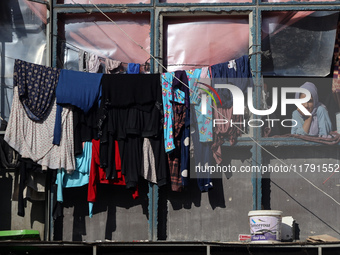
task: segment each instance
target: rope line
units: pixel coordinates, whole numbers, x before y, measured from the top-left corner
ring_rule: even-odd
[[[173,78],[177,80],[183,85],[187,87],[190,91],[198,96],[198,98],[201,98],[201,96],[192,90],[188,85],[183,82],[172,73],[168,71],[168,69],[154,56],[149,52],[140,44],[136,41],[123,29],[113,20],[106,14],[95,4],[90,0],[88,1],[104,16],[110,21],[128,38],[135,44],[139,47],[151,58],[161,67],[173,76]],[[340,202],[339,202],[330,195],[318,187],[313,183],[305,177],[299,173],[295,171],[294,172],[311,185],[316,189],[328,197],[338,205],[340,206]],[[292,167],[280,159],[264,147],[257,141],[252,137],[249,138],[264,151],[284,165],[290,168],[288,169],[292,171]],[[226,120],[230,122],[230,120],[216,109],[218,107],[216,107],[212,105],[210,106],[216,111]],[[235,125],[237,129],[238,129],[244,134],[246,134],[242,129]],[[81,6],[85,9],[80,3],[76,3]],[[250,48],[254,46],[259,46],[257,45],[253,45],[248,48]],[[204,66],[202,65],[195,65],[198,66]],[[178,64],[173,64],[176,65]]]

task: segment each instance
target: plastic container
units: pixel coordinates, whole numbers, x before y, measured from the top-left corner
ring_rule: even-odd
[[[39,231],[35,230],[8,230],[6,231],[0,231],[0,240],[40,240],[40,236]]]
[[[272,210],[257,210],[255,211],[251,211],[248,213],[250,229],[251,237],[251,241],[254,242],[264,243],[281,242],[281,229],[282,215],[282,211]]]

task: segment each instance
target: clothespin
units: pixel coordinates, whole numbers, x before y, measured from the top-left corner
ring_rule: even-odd
[[[234,68],[235,71],[237,71],[236,61],[234,60],[232,60],[228,62],[228,67],[229,69]]]

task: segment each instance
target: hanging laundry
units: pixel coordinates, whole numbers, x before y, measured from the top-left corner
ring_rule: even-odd
[[[102,102],[109,107],[115,107],[124,108],[132,106],[141,110],[150,112],[154,105],[157,100],[158,95],[157,95],[160,79],[159,74],[150,74],[146,75],[142,74],[130,75],[108,75],[104,74],[102,81]]]
[[[183,190],[182,180],[180,168],[181,158],[181,136],[183,135],[183,131],[185,124],[186,109],[185,105],[181,104],[174,103],[173,105],[174,121],[174,125],[173,129],[174,135],[174,141],[175,149],[170,153],[168,153],[168,158],[170,174],[171,187],[172,191],[176,191],[179,192]]]
[[[89,213],[89,217],[93,217],[93,206],[96,201],[97,189],[97,184],[99,183],[103,184],[120,185],[125,185],[125,179],[120,170],[121,169],[117,169],[117,174],[115,179],[111,180],[107,180],[105,172],[100,166],[99,156],[100,150],[100,140],[92,140],[92,156],[89,181],[88,190]],[[137,187],[132,190],[132,195],[135,200],[139,197],[138,189]],[[115,158],[116,162],[116,166],[121,165],[120,158],[116,156]]]
[[[76,167],[75,171],[71,174],[67,174],[64,169],[58,169],[57,173],[56,184],[58,185],[57,190],[57,202],[63,202],[63,188],[80,187],[89,183],[89,178],[91,162],[92,152],[92,142],[85,142],[82,154],[75,157],[76,163]]]
[[[172,87],[174,72],[170,73],[164,73],[161,75],[162,81],[162,98],[163,102],[164,120],[164,137],[165,149],[168,154],[175,149],[174,139],[173,132],[173,122],[174,118],[173,113],[173,106],[172,101],[177,102],[183,104],[185,103],[185,96],[184,92],[179,90],[178,88],[173,90]]]
[[[90,73],[97,73],[99,69],[101,64],[98,56],[92,53],[87,53],[86,56],[86,61],[85,59],[86,65],[86,70]]]
[[[110,74],[114,72],[114,70],[118,68],[121,64],[121,62],[116,60],[111,60],[113,59],[106,58],[105,61],[105,72],[106,74]]]
[[[100,100],[101,94],[101,89],[99,95],[99,101],[97,105],[97,103],[93,104],[92,108],[85,114],[83,110],[79,109],[78,107],[74,107],[73,111],[74,115],[73,121],[74,125],[74,143],[75,155],[81,154],[83,149],[82,146],[83,142],[89,142],[93,139],[98,139],[98,121]],[[86,71],[86,64],[87,66],[85,55],[90,53],[85,52],[81,50],[79,53],[79,71]],[[105,65],[103,69],[106,71],[108,71],[107,67],[110,66],[109,68],[115,68],[115,65],[121,62],[109,59],[105,59]],[[101,71],[99,67],[98,72]]]
[[[140,74],[126,75],[104,75],[102,81],[103,91],[101,109],[102,115],[99,122],[101,143],[100,148],[100,165],[109,173],[115,171],[114,162],[110,161],[110,145],[113,141],[118,140],[119,150],[122,160],[122,173],[125,177],[127,188],[136,187],[139,178],[142,174],[143,158],[143,139],[151,137],[161,141],[160,137],[161,127],[161,89],[159,85],[160,77],[156,74],[144,75]],[[161,171],[167,171],[163,165]]]
[[[140,72],[140,64],[132,63],[128,63],[127,70],[127,74],[139,74]]]
[[[86,61],[85,63],[86,55],[87,53],[83,50],[80,49],[78,52],[78,63],[79,71],[84,72],[88,71],[86,69]]]
[[[214,88],[217,81],[218,84],[231,84],[235,85],[240,88],[246,95],[248,87],[253,87],[252,76],[249,62],[249,58],[246,54],[240,58],[223,63],[218,64],[211,66],[211,75]],[[217,93],[220,95],[222,103],[224,108],[229,108],[233,105],[233,100],[231,92],[227,89],[216,89]]]
[[[28,200],[35,201],[45,201],[45,191],[46,173],[42,171],[42,167],[29,159],[25,159],[21,158],[20,160],[19,173],[20,179],[19,184],[18,199],[18,213],[17,211],[18,216],[25,217],[25,200],[30,199]]]
[[[62,69],[59,78],[58,84],[56,89],[57,107],[57,111],[55,123],[53,144],[59,145],[61,136],[61,113],[63,109],[63,105],[71,105],[76,106],[82,110],[83,110],[85,114],[92,108],[94,104],[98,102],[100,94],[101,85],[100,82],[103,74],[86,73],[82,72],[75,71]]]
[[[184,186],[188,185],[189,179],[190,128],[190,102],[199,102],[199,98],[196,94],[196,101],[193,101],[193,93],[190,94],[189,87],[191,91],[198,91],[196,84],[199,79],[209,77],[207,66],[202,73],[203,69],[199,69],[183,71],[177,71],[173,73],[166,73],[162,75],[163,97],[163,104],[168,106],[164,108],[166,113],[165,115],[172,124],[166,123],[165,127],[165,144],[168,145],[168,156],[170,169],[171,183],[172,190],[177,191],[181,191]],[[174,106],[176,103],[172,102],[177,101],[188,106],[184,108],[185,113],[183,116],[178,104],[176,106],[176,113],[174,113],[175,108],[169,109],[170,105]],[[169,115],[173,115],[175,119],[169,118]],[[173,138],[166,134],[174,134]],[[208,145],[205,149],[210,150]],[[178,123],[179,120],[184,122],[183,123]],[[177,79],[173,78],[174,74]],[[180,116],[184,117],[183,121]],[[212,130],[212,122],[211,124],[211,132]],[[194,106],[197,108],[200,106]],[[171,149],[171,144],[173,148]]]
[[[198,167],[200,169],[205,167],[211,165],[212,161],[211,140],[209,132],[212,132],[212,128],[212,124],[205,121],[210,119],[212,109],[211,104],[211,99],[207,95],[207,117],[201,113],[201,108],[202,100],[200,99],[197,104],[194,104],[194,114],[191,115],[191,124],[190,128],[191,134],[191,144],[194,149],[194,153],[193,156],[195,164],[194,168]],[[209,172],[198,171],[196,173],[197,183],[199,188],[202,192],[206,192],[213,188],[213,184],[211,180]],[[199,72],[195,71],[188,74],[192,77],[191,81],[196,80],[197,82],[201,78],[206,78],[208,75],[208,68],[202,68]],[[211,131],[207,132],[208,127]]]
[[[178,192],[182,191],[184,185],[188,185],[189,154],[189,139],[190,133],[189,129],[190,121],[190,95],[188,86],[188,78],[185,71],[177,71],[175,72],[162,74],[162,94],[164,114],[164,137],[165,149],[168,154],[168,160],[170,172],[171,189]]]
[[[194,104],[194,110],[197,120],[199,132],[199,138],[200,142],[212,142],[213,138],[212,112],[213,111],[212,106],[212,99],[208,94],[206,97],[206,114],[202,114],[201,111],[202,107],[201,98],[200,98],[203,90],[197,89],[202,84],[198,83],[202,81],[204,83],[208,82],[206,78],[210,78],[209,69],[208,67],[204,67],[200,69],[191,70],[187,71],[189,81],[190,89],[195,90],[197,94],[192,94],[191,102]],[[205,89],[210,89],[203,84],[202,87]],[[206,84],[209,85],[211,84]]]
[[[80,109],[76,107],[73,108],[73,115],[74,137],[74,154],[77,155],[82,154],[83,150],[83,145],[82,147],[83,142],[89,142],[93,140],[91,139],[98,139],[98,122],[99,108],[97,104],[93,104],[95,105],[90,109],[88,113],[86,114]]]
[[[163,140],[163,135],[161,132],[160,135],[155,137],[144,138],[143,145],[143,160],[142,171],[141,176],[150,182],[157,184],[159,187],[165,185],[167,181],[167,156],[165,152]]]
[[[204,70],[207,68],[196,68],[198,69],[191,70],[187,70],[186,72],[188,77],[190,92],[190,104],[194,104],[195,105],[199,104],[201,99],[199,95],[199,91],[197,81],[198,83],[199,79],[201,76],[202,71],[205,72]],[[206,72],[208,72],[207,70]]]
[[[108,130],[106,128],[104,134],[104,136],[101,137],[105,139],[105,141],[101,140],[100,149],[100,167],[104,169],[106,174],[106,179],[110,180],[116,178],[117,172],[116,174],[116,169],[121,169],[121,164],[117,165],[116,164],[117,160],[115,159],[119,154],[119,159],[122,152],[122,151],[119,150],[117,139],[111,135],[107,134]]]
[[[176,71],[174,76],[179,79],[174,79],[173,84],[173,90],[179,89],[185,93],[185,117],[183,130],[182,132],[180,146],[181,150],[180,167],[180,171],[181,181],[183,186],[187,186],[189,183],[189,167],[190,169],[189,162],[190,158],[189,155],[190,133],[190,104],[189,81],[189,76],[186,71]]]
[[[190,89],[192,92],[190,99],[194,109],[191,124],[191,136],[193,140],[191,142],[192,146],[195,147],[194,154],[195,162],[197,166],[201,165],[205,165],[211,161],[211,153],[210,144],[203,144],[202,142],[212,142],[212,116],[211,98],[207,95],[207,114],[203,115],[201,112],[201,107],[202,102],[201,98],[201,90],[198,89],[198,83],[204,78],[203,82],[208,82],[204,79],[209,78],[209,67],[204,67],[200,69],[190,70],[186,71],[188,76],[189,84]],[[196,177],[198,185],[201,191],[207,191],[213,186],[210,182],[210,175],[202,174],[198,173]]]
[[[141,176],[141,172],[143,161],[143,138],[138,136],[133,135],[129,135],[125,140],[119,140],[118,143],[122,161],[122,174],[125,176],[126,186],[128,189],[137,187],[139,179],[139,176]]]
[[[151,145],[150,141],[148,138],[144,138],[143,143],[143,163],[141,176],[145,179],[152,183],[156,184],[157,183],[156,166],[155,162],[155,158]]]
[[[172,88],[173,98],[177,101],[176,99],[177,93],[175,92],[179,90],[184,93],[184,103],[187,109],[190,109],[190,102],[189,83],[189,79],[193,78],[188,74],[190,73],[185,71],[181,70],[183,71],[175,71],[175,77],[177,78],[174,78],[172,84]]]
[[[232,123],[243,123],[243,115],[232,115],[233,107],[228,109],[220,107],[217,107],[213,114],[214,114],[214,119],[225,119],[229,120],[226,123],[217,125],[214,128],[214,142],[211,148],[213,152],[213,155],[215,159],[217,164],[221,163],[223,158],[222,157],[221,146],[228,140],[230,143],[230,145],[234,145],[237,141],[237,137],[239,137],[242,133],[242,128],[244,127],[239,124],[233,124],[233,126],[230,125],[232,119]]]
[[[199,169],[203,169],[208,166],[212,166],[212,156],[211,143],[203,143],[199,141],[199,131],[198,127],[197,120],[194,115],[193,117],[192,115],[191,122],[191,133],[192,143],[194,147],[194,159],[195,165],[194,167]],[[213,188],[213,184],[211,180],[210,172],[208,171],[197,171],[196,173],[197,183],[199,188],[201,192],[206,192]]]
[[[44,66],[26,62],[25,61],[16,59],[15,61],[13,78],[14,80],[14,86],[18,87],[19,98],[29,118],[36,121],[44,120],[47,116],[50,108],[53,102],[55,95],[55,89],[57,85],[60,72],[59,69]]]
[[[167,180],[167,157],[165,151],[163,137],[164,139],[163,131],[162,118],[163,114],[162,103],[161,87],[158,85],[157,99],[153,112],[151,117],[142,118],[148,123],[149,123],[148,132],[143,132],[142,136],[144,137],[143,144],[143,162],[141,172],[141,176],[145,179],[151,182],[156,184],[160,187],[166,184]],[[158,130],[158,132],[154,132],[154,131]],[[152,116],[157,116],[156,118]],[[149,131],[154,130],[153,132]]]
[[[16,85],[13,90],[13,98],[10,116],[4,139],[8,144],[24,158],[29,158],[42,166],[44,170],[48,168],[55,169],[64,168],[66,171],[71,172],[75,169],[75,164],[73,142],[73,113],[69,108],[65,107],[61,117],[61,126],[62,134],[59,147],[52,143],[53,137],[53,130],[55,122],[56,112],[57,105],[56,107],[55,99],[45,120],[40,122],[32,121],[27,115],[19,99],[18,88]]]

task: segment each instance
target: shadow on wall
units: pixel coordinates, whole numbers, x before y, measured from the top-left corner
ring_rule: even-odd
[[[338,201],[338,191],[334,189],[338,182],[338,178],[333,176],[325,183],[323,182],[333,173],[319,171],[317,166],[324,164],[328,165],[338,161],[339,159],[337,146],[320,146],[317,150],[312,147],[302,149],[298,147],[290,147],[274,149],[270,150],[276,155],[285,155],[284,162],[289,162],[289,165],[296,166],[297,173],[289,173],[289,176],[279,175],[267,173],[262,176],[262,210],[279,210],[283,211],[283,216],[292,216],[297,222],[295,226],[298,231],[295,235],[296,240],[304,239],[313,234],[328,234],[339,238],[340,233],[338,211],[339,213],[339,206],[333,202],[329,197],[322,193],[297,174],[302,175],[316,186],[330,195]],[[263,165],[281,165],[269,157],[264,155]],[[310,168],[315,166],[315,171]],[[305,167],[309,164],[309,170]]]
[[[148,202],[146,198],[148,191],[148,185],[146,181],[141,181],[138,186],[139,190],[139,198],[135,200],[133,199],[131,190],[127,190],[125,186],[116,185],[98,184],[97,187],[97,200],[94,204],[93,211],[93,217],[91,220],[91,225],[94,226],[95,231],[99,231],[101,234],[104,230],[101,227],[101,222],[97,222],[98,220],[95,216],[106,211],[105,235],[105,239],[112,240],[112,235],[117,229],[117,217],[125,217],[117,214],[117,207],[128,209],[137,206],[141,206],[144,214],[148,219]],[[63,193],[64,200],[63,204],[64,208],[73,208],[73,215],[64,215],[63,217],[59,217],[55,220],[54,233],[54,240],[66,240],[63,236],[63,228],[68,223],[73,224],[72,231],[72,241],[83,241],[84,236],[88,235],[86,227],[86,220],[89,216],[89,206],[87,200],[87,185],[76,188],[64,188]],[[95,235],[92,232],[91,235]]]
[[[5,169],[1,169],[0,172],[0,186],[1,190],[0,203],[1,207],[0,214],[0,230],[9,230],[11,229],[11,225],[12,203],[12,188],[13,178]]]
[[[45,214],[43,210],[44,210],[45,206],[45,201],[33,201],[32,204],[31,208],[30,217],[31,228],[33,229],[35,228],[34,223],[37,222],[42,223],[40,224],[45,224]]]
[[[168,206],[172,206],[171,210],[178,211],[184,209],[189,210],[193,207],[201,207],[202,199],[202,193],[195,178],[191,178],[188,186],[181,192],[175,192],[171,190],[170,184],[160,188],[159,193],[158,216],[158,234],[159,240],[167,240],[167,225],[169,209]],[[217,208],[226,208],[226,203],[225,196],[227,191],[226,186],[229,180],[237,178],[240,182],[244,181],[247,183],[251,181],[247,178],[239,179],[240,177],[233,176],[233,173],[229,172],[214,174],[211,180],[213,184],[213,188],[208,191],[208,198],[211,209],[214,210]],[[251,154],[249,149],[234,147],[222,147],[223,160],[221,164],[226,166],[238,164],[234,162],[237,162],[242,164],[246,163],[251,165]],[[192,174],[193,168],[192,166],[190,174]],[[214,159],[212,165],[216,164]],[[192,160],[190,163],[193,164]]]

